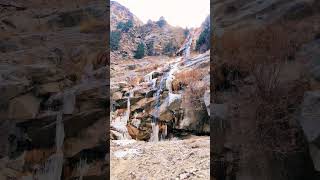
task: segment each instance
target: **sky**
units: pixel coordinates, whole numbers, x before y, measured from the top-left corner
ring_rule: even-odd
[[[126,7],[142,21],[145,23],[150,19],[153,21],[157,21],[162,15],[170,25],[179,26],[183,28],[188,27],[188,28],[195,27],[199,27],[205,19],[210,13],[210,0],[113,0],[118,2]]]

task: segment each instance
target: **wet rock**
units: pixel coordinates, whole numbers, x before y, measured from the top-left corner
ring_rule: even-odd
[[[182,98],[180,94],[176,94],[170,93],[169,94],[166,101],[167,101],[167,105],[166,103],[167,109],[168,109],[172,111],[178,111],[176,110],[180,109],[182,101]]]
[[[116,101],[117,105],[116,106],[117,110],[119,108],[125,108],[127,107],[127,103],[128,99],[126,98],[122,98],[124,99],[120,99]],[[135,104],[142,99],[144,98],[142,97],[131,97],[130,100],[131,105],[134,105]]]
[[[151,90],[149,91],[145,94],[146,99],[147,98],[153,97],[157,90]]]
[[[146,111],[150,111],[152,108],[153,110],[153,108],[155,104],[155,98],[151,97],[153,98],[144,98],[140,100],[131,107],[131,111],[133,112],[139,109],[142,109]]]
[[[10,101],[9,106],[9,118],[14,120],[18,122],[25,121],[23,120],[31,119],[35,118],[39,111],[41,99],[37,98],[31,94],[25,94],[27,95],[20,96],[15,98]]]
[[[101,128],[101,127],[106,126],[105,123],[105,118],[101,118],[95,122],[90,126],[89,126],[81,131],[79,131],[77,136],[66,139],[64,143],[65,150],[65,154],[63,154],[67,157],[71,157],[78,153],[83,149],[87,149],[95,147],[99,145],[99,143],[105,141],[105,128]]]

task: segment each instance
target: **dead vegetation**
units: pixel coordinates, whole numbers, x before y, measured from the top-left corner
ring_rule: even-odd
[[[173,91],[177,91],[188,88],[188,87],[192,86],[197,82],[199,81],[207,74],[205,70],[203,69],[192,69],[190,70],[182,71],[178,73],[175,75],[175,79],[173,80],[172,85]],[[195,86],[194,88],[196,88]]]
[[[250,110],[246,111],[246,107],[239,106],[237,111],[242,113],[246,112],[252,114],[239,116],[247,118],[241,120],[237,117],[238,121],[249,123],[248,127],[253,128],[254,136],[258,138],[256,141],[263,150],[283,154],[299,150],[301,143],[301,132],[298,132],[293,117],[293,113],[297,110],[302,98],[303,94],[309,87],[308,82],[301,71],[289,72],[299,78],[288,81],[283,76],[284,67],[290,64],[298,63],[295,59],[295,53],[302,43],[309,40],[312,36],[299,35],[306,26],[302,24],[297,27],[300,33],[293,30],[293,26],[289,24],[281,25],[272,25],[263,28],[252,30],[233,31],[225,34],[216,45],[216,51],[219,56],[219,60],[212,71],[212,74],[215,78],[214,85],[217,91],[224,91],[233,87],[235,91],[240,91],[248,95],[248,99],[241,99],[239,103],[251,102]],[[245,92],[243,87],[248,85],[246,81],[247,78],[251,78],[252,82],[248,84],[254,90]],[[290,25],[292,28],[288,29]]]

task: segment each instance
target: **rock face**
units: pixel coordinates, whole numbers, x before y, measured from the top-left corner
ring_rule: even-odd
[[[50,157],[57,157],[56,138],[62,137],[62,145],[61,150],[65,159],[59,166],[63,167],[60,179],[70,179],[79,178],[77,166],[87,160],[85,164],[90,170],[83,173],[81,178],[96,178],[105,179],[106,170],[102,167],[106,166],[105,157],[107,153],[105,142],[105,128],[106,110],[108,102],[106,93],[109,85],[106,81],[105,73],[109,56],[105,56],[105,42],[102,37],[106,32],[105,23],[108,17],[105,12],[105,3],[100,1],[80,2],[76,4],[67,2],[62,6],[58,2],[42,3],[31,0],[26,7],[15,3],[20,1],[1,2],[0,8],[4,10],[0,20],[1,32],[0,41],[5,43],[0,43],[0,96],[1,106],[0,110],[1,128],[0,138],[4,145],[0,147],[1,161],[0,179],[12,178],[16,179],[30,178],[38,170],[44,167]],[[64,132],[59,128],[59,114],[62,114],[61,121]],[[9,3],[3,9],[2,3]]]

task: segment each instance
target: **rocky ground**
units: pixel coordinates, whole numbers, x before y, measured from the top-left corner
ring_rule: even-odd
[[[176,139],[168,140],[155,143],[156,142],[149,142],[130,140],[115,140],[111,141],[111,152],[110,156],[111,168],[111,179],[117,180],[134,179],[162,180],[163,179],[182,179],[201,180],[210,179],[209,174],[210,169],[209,165],[210,157],[210,137],[193,136],[182,140]]]

